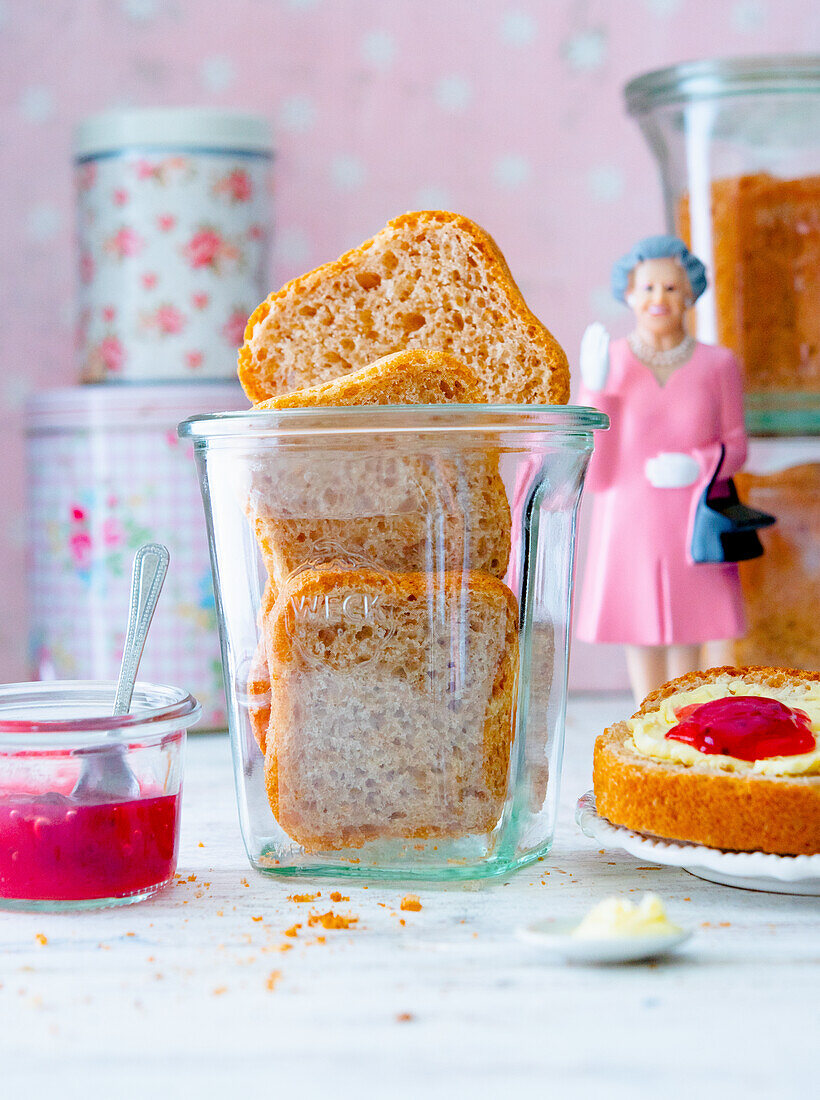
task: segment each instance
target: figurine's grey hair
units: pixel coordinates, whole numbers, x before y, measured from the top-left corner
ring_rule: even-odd
[[[612,270],[611,283],[612,291],[616,299],[625,302],[631,275],[637,265],[647,260],[667,258],[675,259],[683,268],[686,274],[695,300],[703,293],[707,286],[706,271],[702,262],[691,253],[683,241],[671,235],[656,235],[642,239],[624,256],[615,263]]]

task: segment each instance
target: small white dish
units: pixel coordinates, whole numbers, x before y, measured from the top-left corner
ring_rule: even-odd
[[[669,953],[691,937],[692,933],[682,929],[677,932],[591,938],[573,936],[572,932],[578,925],[577,921],[547,919],[518,929],[517,934],[519,939],[546,952],[551,956],[567,962],[583,964],[610,964],[636,962],[654,959]]]
[[[678,867],[699,878],[716,883],[737,888],[797,895],[820,895],[820,855],[782,856],[757,852],[731,852],[680,841],[667,841],[612,824],[597,814],[593,790],[579,798],[576,808],[576,820],[583,833],[606,848],[619,848],[644,862]]]

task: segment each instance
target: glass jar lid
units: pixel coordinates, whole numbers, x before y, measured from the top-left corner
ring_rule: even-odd
[[[624,89],[627,110],[634,115],[640,115],[659,106],[689,102],[694,100],[741,94],[820,92],[820,55],[777,55],[746,58],[715,59],[683,63],[644,74],[631,80]]]
[[[184,689],[138,682],[135,687],[131,708],[128,714],[116,717],[112,714],[117,685],[114,681],[67,681],[53,680],[0,685],[0,749],[16,747],[34,750],[159,739],[163,736],[195,724],[201,715],[201,705]]]
[[[191,417],[178,426],[179,435],[198,444],[225,441],[241,444],[252,440],[297,438],[301,441],[318,436],[325,438],[335,436],[342,440],[352,437],[378,439],[387,432],[396,437],[410,437],[423,434],[427,440],[435,436],[494,434],[502,441],[520,432],[537,435],[580,436],[609,427],[609,417],[596,409],[582,406],[489,404],[435,404],[431,405],[325,406],[266,411],[230,412]]]

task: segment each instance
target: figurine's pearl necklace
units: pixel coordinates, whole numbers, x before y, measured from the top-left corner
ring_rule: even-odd
[[[668,378],[675,369],[685,363],[691,356],[695,348],[696,340],[690,335],[686,335],[680,343],[667,350],[658,350],[645,343],[635,331],[626,338],[630,349],[637,358],[660,377]]]

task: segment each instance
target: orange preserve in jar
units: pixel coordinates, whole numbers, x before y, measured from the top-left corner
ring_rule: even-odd
[[[820,393],[820,175],[791,180],[779,179],[765,172],[715,180],[711,186],[711,213],[713,237],[713,270],[718,343],[732,349],[744,365],[746,388],[751,392],[796,390]],[[689,195],[682,195],[677,210],[677,233],[692,246],[692,232]]]

